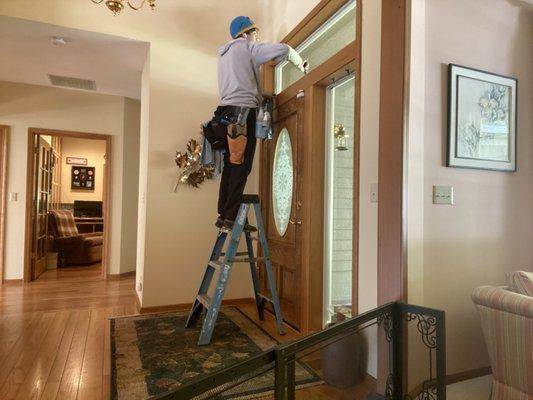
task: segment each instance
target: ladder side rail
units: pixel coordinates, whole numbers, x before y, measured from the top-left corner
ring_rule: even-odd
[[[270,260],[270,254],[262,217],[259,203],[252,204],[256,215],[256,219],[259,239],[261,244],[261,250],[265,261],[264,261],[268,284],[270,291],[278,331],[280,335],[285,335],[285,330],[283,326],[283,321],[276,284],[273,272],[272,264]]]
[[[253,245],[250,232],[245,232],[246,241],[248,252],[249,262],[252,279],[255,299],[259,319],[262,321],[264,320],[264,308],[262,305],[263,301],[260,295],[260,287],[256,264],[255,259]]]
[[[210,343],[214,328],[218,315],[229,278],[232,267],[232,262],[238,249],[239,240],[244,228],[249,207],[249,204],[241,204],[238,214],[231,233],[231,240],[228,246],[225,254],[223,263],[211,302],[206,314],[198,343],[200,345],[205,345]]]
[[[203,276],[200,287],[194,301],[186,323],[186,327],[190,327],[197,321],[201,314],[204,307],[204,305],[199,301],[198,296],[200,295],[207,294],[208,291],[215,272],[215,268],[211,266],[208,261],[208,264]],[[226,239],[227,233],[225,232],[220,232],[217,238],[211,254],[210,261],[217,260],[220,256]]]

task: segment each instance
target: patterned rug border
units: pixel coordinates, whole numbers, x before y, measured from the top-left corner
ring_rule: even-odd
[[[112,377],[117,375],[116,366],[116,362],[113,362],[113,355],[116,354],[116,345],[113,339],[115,331],[115,327],[112,321],[115,320],[129,318],[137,318],[158,316],[175,315],[178,313],[187,313],[189,310],[175,310],[173,311],[167,311],[142,314],[134,314],[122,316],[108,317],[110,328],[110,349],[111,375],[110,386],[112,381]],[[310,378],[296,385],[296,389],[301,389],[320,385],[324,383],[319,374],[306,363],[303,361],[296,360],[297,363],[310,374],[315,378]],[[221,311],[225,309],[232,309],[236,311],[249,321],[258,329],[269,338],[277,344],[271,348],[274,348],[282,343],[267,331],[249,316],[237,307],[228,305],[221,307]],[[259,393],[254,393],[244,392],[234,399],[243,400],[251,400],[256,398],[268,396],[274,394],[274,390],[270,390]],[[114,398],[118,398],[117,387],[116,385],[112,390],[114,389]],[[312,379],[318,379],[313,382]],[[191,383],[195,381],[196,380],[192,380]],[[200,381],[201,377],[197,380]]]

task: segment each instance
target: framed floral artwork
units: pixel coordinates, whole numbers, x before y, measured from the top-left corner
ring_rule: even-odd
[[[517,151],[517,79],[456,65],[449,63],[448,80],[448,135],[447,166],[505,171],[516,171],[517,167],[516,155]]]

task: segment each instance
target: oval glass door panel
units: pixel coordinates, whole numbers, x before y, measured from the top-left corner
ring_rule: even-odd
[[[293,166],[292,147],[289,133],[286,128],[283,128],[278,137],[275,150],[273,166],[272,187],[272,199],[274,220],[277,231],[280,236],[284,236],[286,232],[291,214],[293,190]]]

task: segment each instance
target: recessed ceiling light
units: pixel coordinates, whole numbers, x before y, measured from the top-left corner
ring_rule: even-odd
[[[57,46],[61,46],[66,45],[66,43],[70,40],[66,38],[59,36],[55,36],[51,38],[52,45],[53,44]]]

